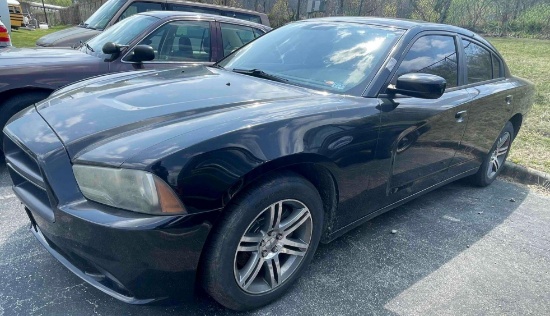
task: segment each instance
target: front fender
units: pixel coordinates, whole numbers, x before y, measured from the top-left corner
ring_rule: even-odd
[[[346,177],[360,164],[373,159],[378,133],[379,112],[373,102],[372,106],[353,106],[343,109],[333,106],[326,112],[321,106],[317,113],[277,120],[272,117],[262,117],[266,122],[259,124],[252,124],[257,118],[251,119],[249,125],[247,119],[230,121],[191,132],[154,146],[124,162],[122,167],[149,170],[163,179],[176,191],[190,213],[222,209],[233,195],[239,191],[243,185],[268,171],[297,164],[311,163],[323,165],[333,173],[337,181]]]

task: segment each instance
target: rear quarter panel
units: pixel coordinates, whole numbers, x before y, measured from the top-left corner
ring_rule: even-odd
[[[504,126],[513,116],[519,113],[523,116],[530,110],[534,90],[531,83],[515,77],[512,77],[501,80],[487,83],[467,88],[473,97],[468,110],[468,121],[466,130],[461,143],[461,149],[469,154],[472,159],[467,165],[474,168],[480,165],[485,156],[490,150]],[[512,96],[512,100],[509,104],[506,100],[508,96]]]

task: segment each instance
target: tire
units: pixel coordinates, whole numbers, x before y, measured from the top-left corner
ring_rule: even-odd
[[[51,93],[50,91],[33,91],[35,92],[30,92],[16,95],[11,97],[6,101],[0,105],[0,132],[4,128],[6,124],[12,116],[29,106],[37,102],[47,98]],[[2,140],[3,145],[3,133],[0,133],[0,140]],[[0,152],[2,147],[0,146]]]
[[[509,153],[515,135],[514,128],[511,122],[508,121],[505,125],[499,136],[488,153],[485,157],[480,168],[477,173],[470,177],[472,183],[478,186],[483,187],[490,185],[497,177],[500,173]]]
[[[323,225],[323,206],[318,191],[310,182],[299,176],[289,172],[279,176],[271,177],[247,190],[226,208],[206,247],[202,264],[201,284],[208,294],[219,303],[228,308],[239,311],[252,310],[270,303],[283,295],[302,274],[312,259],[319,242]],[[276,217],[271,217],[271,214],[281,214]],[[265,231],[273,230],[271,235]],[[279,221],[271,219],[279,217]]]

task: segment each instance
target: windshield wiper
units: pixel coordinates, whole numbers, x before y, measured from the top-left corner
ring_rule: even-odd
[[[95,52],[93,48],[86,42],[84,42],[81,40],[80,39],[80,44],[79,48],[83,46],[84,46],[92,52]]]
[[[288,80],[265,72],[259,69],[255,68],[256,69],[234,69],[231,71],[235,72],[252,76],[266,79],[279,82],[284,82],[284,83],[288,82]]]

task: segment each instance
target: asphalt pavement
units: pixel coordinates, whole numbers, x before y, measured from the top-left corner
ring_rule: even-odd
[[[531,190],[525,186],[498,180],[486,189],[475,188],[463,182],[454,183],[441,188],[374,219],[327,245],[321,245],[309,270],[282,299],[262,309],[249,313],[253,315],[550,315],[550,196]],[[197,295],[194,301],[170,305],[134,306],[120,302],[86,284],[56,261],[38,242],[28,230],[29,224],[26,214],[10,188],[10,181],[4,164],[0,164],[0,316],[25,315],[233,315],[203,294]]]

